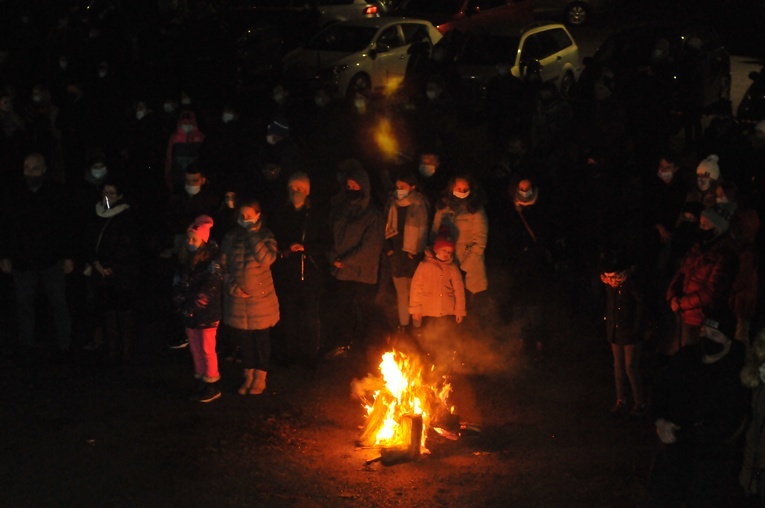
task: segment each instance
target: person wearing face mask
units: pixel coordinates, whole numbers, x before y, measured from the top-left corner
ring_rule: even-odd
[[[741,464],[741,457],[736,436],[745,422],[751,393],[742,385],[740,375],[745,364],[745,345],[732,339],[736,321],[729,311],[708,312],[701,325],[700,340],[698,344],[684,348],[674,356],[655,383],[650,411],[661,447],[654,459],[647,486],[651,506],[725,506],[730,494],[729,483],[733,482]]]
[[[73,272],[77,235],[74,221],[74,207],[67,189],[48,177],[45,157],[38,153],[30,153],[24,160],[21,174],[14,184],[2,190],[5,194],[2,204],[3,220],[3,240],[0,244],[0,271],[13,277],[18,325],[18,347],[31,353],[36,346],[35,334],[36,322],[36,294],[41,285],[51,305],[51,315],[45,317],[49,322],[52,318],[56,347],[64,353],[71,345],[71,321],[66,293],[66,275]]]
[[[104,343],[108,345],[107,359],[112,363],[128,363],[133,357],[135,320],[134,311],[138,287],[139,272],[140,233],[133,209],[124,195],[124,182],[111,176],[100,185],[100,195],[95,204],[95,215],[92,210],[84,235],[83,249],[86,262],[84,272],[88,281],[91,310],[94,319],[91,342],[84,346],[87,351],[99,350]]]
[[[463,175],[451,179],[444,193],[437,203],[431,230],[431,236],[445,227],[449,229],[455,242],[455,261],[465,275],[465,287],[468,292],[468,305],[476,305],[476,310],[486,310],[487,306],[478,306],[475,297],[489,288],[484,257],[488,236],[488,221],[484,207],[484,201],[481,190],[477,187],[475,181],[469,175]]]
[[[424,257],[417,267],[412,278],[408,311],[412,317],[414,334],[420,347],[435,354],[440,351],[460,351],[460,347],[454,326],[462,323],[467,314],[466,308],[465,291],[462,275],[454,260],[455,245],[447,228],[435,235],[433,245],[425,250]],[[442,367],[459,358],[442,358],[440,363],[435,357],[434,362]]]
[[[187,225],[196,217],[202,215],[212,215],[219,206],[221,198],[214,192],[209,187],[205,170],[198,164],[192,164],[185,169],[184,187],[170,196],[164,212],[165,242],[165,249],[159,256],[163,258],[171,258],[182,250],[185,241]]]
[[[386,244],[385,249],[397,297],[398,321],[397,334],[407,334],[410,323],[409,303],[412,278],[419,262],[422,258],[429,238],[429,201],[417,189],[417,177],[411,172],[402,170],[395,180],[396,189],[392,193],[386,206],[385,215],[387,219],[385,229]]]
[[[327,254],[334,282],[335,308],[342,310],[335,315],[335,322],[329,328],[333,331],[329,335],[335,343],[326,345],[330,355],[345,352],[354,343],[367,341],[370,328],[376,316],[374,303],[377,288],[380,256],[384,245],[384,219],[381,211],[371,199],[371,187],[368,173],[358,160],[348,160],[340,164],[344,169],[343,188],[333,200],[330,213],[330,225],[332,229],[333,243],[331,250]]]
[[[217,384],[220,379],[216,349],[216,341],[218,326],[222,318],[222,270],[217,260],[218,254],[218,245],[209,235],[214,222],[212,218],[202,214],[188,227],[185,248],[179,252],[178,263],[173,280],[173,305],[182,318],[194,365],[194,376],[196,383],[190,394],[190,400],[205,403],[218,399],[222,394]]]
[[[199,161],[201,148],[206,136],[198,129],[196,115],[192,110],[183,110],[179,116],[176,132],[172,134],[169,140],[166,153],[164,170],[166,185],[170,192],[177,188],[183,186],[185,170],[191,165]]]
[[[679,330],[675,348],[697,343],[702,322],[705,316],[704,309],[718,309],[727,306],[732,284],[736,275],[738,260],[735,250],[735,246],[728,232],[730,217],[725,216],[722,211],[716,208],[703,210],[699,221],[700,238],[692,247],[682,260],[668,288],[666,298],[671,309],[677,316]]]
[[[244,382],[238,390],[239,395],[259,395],[265,391],[267,373],[271,357],[271,341],[270,330],[280,321],[280,308],[272,277],[271,267],[279,256],[277,242],[272,232],[265,226],[261,216],[261,206],[256,200],[244,199],[240,205],[239,227],[232,229],[223,239],[220,258],[224,279],[224,305],[223,320],[233,341],[239,345],[244,373]]]
[[[696,201],[701,202],[707,208],[716,204],[716,188],[718,183],[721,179],[721,174],[719,164],[719,157],[713,154],[699,162],[696,171],[696,186],[687,193],[686,201]]]
[[[329,227],[327,207],[313,196],[312,183],[307,173],[297,172],[290,176],[286,184],[288,199],[273,214],[271,225],[278,244],[279,258],[272,267],[275,287],[279,297],[281,320],[273,332],[277,338],[274,351],[274,360],[284,364],[298,363],[307,368],[315,368],[321,343],[320,335],[322,318],[320,311],[321,300],[325,295],[326,276],[328,272],[326,254],[331,247],[332,237]]]
[[[640,286],[640,278],[635,276],[636,267],[628,261],[623,253],[617,251],[601,255],[600,272],[600,279],[604,283],[606,302],[604,321],[607,340],[610,344],[613,358],[616,401],[610,412],[613,417],[620,417],[626,415],[635,418],[641,418],[647,415],[646,398],[640,364],[645,324],[645,299],[644,292]],[[630,391],[634,403],[630,406],[628,400]]]

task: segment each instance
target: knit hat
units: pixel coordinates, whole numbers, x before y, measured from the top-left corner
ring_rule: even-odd
[[[288,185],[291,189],[293,187],[299,188],[300,192],[306,195],[310,194],[310,180],[307,174],[303,172],[294,172],[290,177],[288,181]]]
[[[442,228],[439,232],[434,241],[433,247],[433,251],[436,252],[442,248],[447,247],[455,248],[455,244],[447,228]]]
[[[728,309],[713,310],[707,309],[705,311],[705,318],[702,324],[704,326],[716,330],[725,335],[728,339],[733,340],[735,337],[735,333],[737,321],[734,313]]]
[[[719,158],[718,156],[713,154],[708,156],[708,157],[700,162],[697,167],[696,172],[698,176],[704,176],[708,175],[710,179],[715,180],[719,180],[720,174],[720,169],[718,164]]]
[[[192,233],[202,240],[203,242],[207,243],[209,239],[211,227],[213,226],[213,219],[206,215],[199,215],[195,220],[189,227],[186,231]]]
[[[701,216],[710,222],[722,233],[726,232],[729,228],[730,224],[730,215],[727,210],[722,207],[714,206],[703,211]]]

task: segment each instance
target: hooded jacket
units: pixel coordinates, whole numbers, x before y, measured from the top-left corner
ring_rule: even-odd
[[[381,211],[370,202],[370,182],[366,171],[360,165],[347,174],[346,180],[352,180],[358,183],[361,188],[361,197],[356,200],[349,199],[346,193],[335,201],[331,217],[334,245],[334,249],[329,256],[330,262],[340,261],[343,268],[332,267],[332,274],[338,280],[375,284],[378,278],[380,255],[384,245],[384,223]]]
[[[447,262],[438,260],[430,249],[427,249],[423,260],[418,266],[413,277],[410,292],[409,312],[413,315],[419,315],[431,317],[454,316],[466,316],[465,290],[460,269],[451,261]]]
[[[184,181],[186,168],[199,160],[201,148],[205,136],[198,128],[197,120],[194,112],[190,110],[184,110],[178,118],[176,131],[170,136],[166,153],[165,166],[165,176],[168,187],[172,189],[176,186],[182,186]],[[193,125],[194,129],[188,134],[182,130],[182,124],[189,123]]]

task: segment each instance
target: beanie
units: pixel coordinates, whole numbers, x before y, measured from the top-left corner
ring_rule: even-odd
[[[737,321],[734,313],[728,309],[721,309],[717,310],[705,309],[705,318],[702,324],[704,326],[716,330],[725,335],[728,339],[733,340],[735,337],[735,333]]]
[[[709,155],[706,159],[702,160],[697,167],[696,172],[698,176],[708,175],[710,179],[715,180],[719,180],[720,174],[720,169],[718,164],[719,158],[718,156],[713,154],[714,155]]]
[[[705,218],[710,222],[722,233],[726,232],[729,228],[730,224],[730,215],[721,207],[715,206],[707,209],[702,212],[701,216]]]
[[[455,244],[450,235],[448,228],[441,228],[433,243],[433,251],[436,252],[440,249],[444,247],[450,247],[453,249],[455,248]]]
[[[207,243],[209,239],[211,227],[213,226],[213,219],[206,215],[199,215],[195,220],[189,227],[186,231],[192,233],[202,240],[203,242]]]
[[[288,186],[293,187],[299,188],[300,192],[306,195],[310,194],[310,180],[307,174],[303,172],[298,171],[291,175],[288,181]]]

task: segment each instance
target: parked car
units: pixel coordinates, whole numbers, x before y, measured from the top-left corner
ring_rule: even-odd
[[[377,17],[387,10],[387,0],[314,0],[310,1],[304,0],[254,0],[253,5],[258,8],[265,9],[291,10],[302,12],[311,12],[318,30],[333,22],[372,17]]]
[[[709,112],[721,111],[720,108],[730,108],[730,93],[731,83],[730,56],[717,32],[711,27],[702,25],[682,26],[659,24],[630,27],[607,38],[593,56],[584,58],[585,67],[580,79],[584,81],[592,78],[591,74],[609,70],[613,75],[613,88],[627,90],[639,75],[653,71],[655,76],[667,81],[666,88],[671,90],[673,108],[677,108],[682,98],[679,94],[678,84],[688,81],[688,77],[682,74],[687,67],[680,64],[687,53],[690,44],[698,47],[703,71],[703,109]]]
[[[530,24],[508,26],[506,32],[511,35],[493,35],[480,32],[470,33],[452,32],[446,35],[440,44],[447,45],[461,76],[462,85],[466,92],[464,98],[476,105],[485,99],[487,85],[490,79],[497,75],[497,66],[502,63],[510,65],[510,73],[517,77],[525,78],[529,68],[537,69],[543,82],[553,82],[564,96],[568,95],[582,69],[577,44],[564,25],[557,23],[534,22]]]
[[[399,17],[385,17],[353,20],[333,24],[318,33],[303,46],[287,54],[282,61],[285,79],[304,81],[315,87],[325,86],[335,91],[337,96],[350,96],[357,90],[367,90],[373,93],[380,92],[403,81],[409,57],[409,49],[413,43],[426,42],[431,47],[442,38],[440,33],[429,21]]]
[[[544,17],[557,20],[561,20],[566,24],[570,26],[578,26],[586,24],[590,22],[593,15],[600,11],[604,6],[604,0],[533,0],[533,11],[535,16],[539,18]]]
[[[765,118],[765,65],[761,70],[750,72],[749,77],[752,81],[749,87],[746,91],[741,101],[737,110],[737,117],[740,122],[749,125],[754,125]]]
[[[391,14],[414,17],[428,20],[443,33],[456,29],[466,32],[479,30],[495,32],[502,31],[506,25],[521,22],[529,22],[534,19],[533,8],[533,0],[398,0],[390,9]]]

